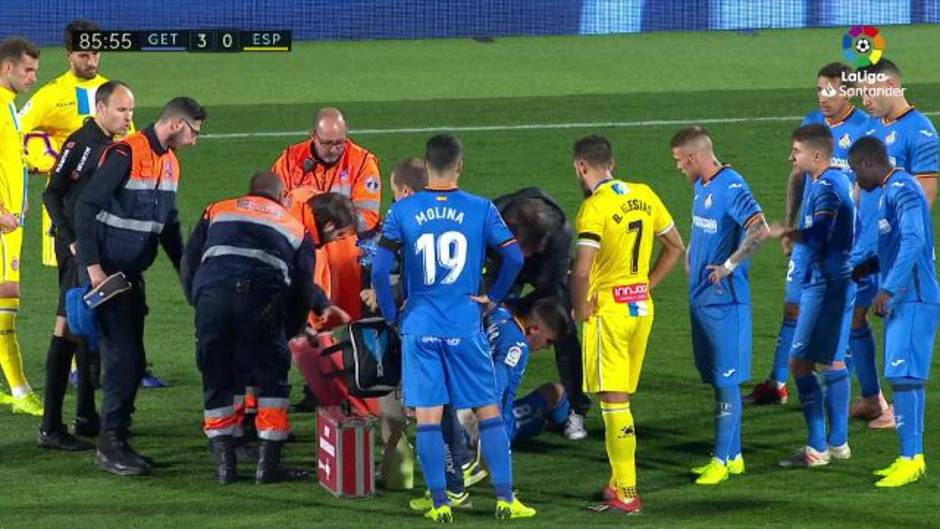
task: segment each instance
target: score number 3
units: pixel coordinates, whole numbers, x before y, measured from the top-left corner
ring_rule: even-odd
[[[439,265],[447,270],[447,274],[439,283],[444,284],[450,284],[455,282],[459,277],[466,263],[467,253],[467,239],[462,233],[455,231],[448,231],[439,235],[435,242],[435,233],[423,233],[416,241],[416,254],[422,255],[424,272],[424,285],[433,285],[437,279],[437,269]]]

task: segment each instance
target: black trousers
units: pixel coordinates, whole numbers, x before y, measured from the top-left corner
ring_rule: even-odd
[[[98,374],[95,366],[99,366],[98,351],[88,351],[86,340],[76,337],[68,337],[75,342],[74,353],[78,378],[76,390],[76,418],[93,421],[97,415],[94,394]],[[46,390],[47,398],[46,409],[51,412],[47,431],[53,426],[60,426],[62,403],[67,387],[70,368],[71,354],[57,354],[51,350],[47,360]],[[56,315],[66,318],[65,303],[66,293],[71,289],[79,286],[78,262],[60,235],[55,237],[55,246],[60,294]],[[61,344],[59,348],[72,349]],[[49,402],[50,398],[56,402]]]
[[[143,340],[145,319],[148,312],[143,278],[129,278],[132,284],[131,289],[118,295],[96,308],[96,321],[101,357],[103,381],[102,380],[101,426],[103,430],[125,430],[130,427],[137,391],[146,368],[146,357]]]
[[[243,395],[246,386],[256,386],[257,398],[287,398],[289,394],[288,374],[291,362],[284,325],[284,303],[276,301],[286,293],[284,285],[259,284],[247,279],[229,281],[220,285],[201,289],[195,301],[196,310],[195,319],[197,346],[196,362],[202,374],[204,409],[209,410],[232,405],[234,396]]]

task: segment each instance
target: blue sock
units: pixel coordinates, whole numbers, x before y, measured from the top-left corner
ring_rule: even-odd
[[[774,356],[773,366],[770,378],[775,381],[781,384],[786,383],[789,377],[789,355],[792,345],[796,324],[796,320],[785,318],[782,323],[778,334]]]
[[[427,486],[431,493],[435,508],[447,503],[445,468],[445,447],[440,424],[422,424],[417,426],[417,454]]]
[[[456,494],[462,494],[464,490],[463,473],[463,465],[471,461],[472,457],[465,441],[464,430],[460,425],[455,412],[450,406],[445,406],[441,422],[441,430],[445,445],[445,470],[447,491]]]
[[[735,403],[734,410],[735,410],[734,419],[735,427],[731,445],[729,451],[729,460],[741,455],[742,451],[741,442],[741,430],[743,418],[743,410],[742,399],[740,391],[740,386],[736,386],[737,391],[732,397]]]
[[[923,427],[924,419],[922,414],[924,410],[923,402],[925,394],[923,381],[907,377],[890,378],[893,392],[896,427],[900,442],[900,455],[910,458],[923,452]]]
[[[445,442],[445,474],[446,490],[453,494],[462,494],[464,491],[464,482],[462,468],[456,464],[452,451],[449,446]]]
[[[716,403],[714,425],[715,445],[713,455],[726,463],[740,452],[740,442],[735,443],[735,437],[739,430],[739,423],[741,403],[740,389],[738,385],[729,387],[715,387],[715,399]],[[737,444],[737,452],[734,451]]]
[[[926,394],[924,384],[924,382],[921,382],[917,390],[915,391],[916,399],[915,417],[917,417],[918,421],[917,429],[915,433],[915,439],[914,446],[915,454],[924,454],[924,449],[923,444],[925,421],[925,414]]]
[[[566,393],[563,392],[559,401],[552,412],[550,419],[552,423],[559,425],[565,424],[571,411],[571,406]]]
[[[804,415],[808,429],[808,440],[807,444],[817,451],[823,451],[827,449],[826,439],[825,412],[822,391],[815,374],[814,373],[795,378]]]
[[[828,418],[830,431],[828,441],[829,446],[840,446],[848,442],[848,420],[851,391],[851,380],[848,369],[844,368],[836,370],[827,370],[824,374],[826,387],[825,396],[825,405]]]
[[[867,324],[863,327],[852,330],[850,337],[849,348],[853,358],[853,367],[859,382],[862,397],[868,397],[876,395],[880,392],[880,388],[875,356],[876,346],[871,329]]]
[[[507,501],[513,501],[512,482],[512,464],[510,447],[504,423],[501,418],[496,417],[480,421],[479,426],[480,443],[483,457],[490,472],[490,476],[497,498]]]

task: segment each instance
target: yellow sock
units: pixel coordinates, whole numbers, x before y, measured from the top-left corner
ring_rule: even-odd
[[[18,299],[0,299],[0,365],[5,375],[14,397],[20,397],[24,392],[28,392],[29,388],[23,369],[21,354],[16,334],[15,322],[16,318],[16,310],[8,308],[12,305],[18,305]]]
[[[635,460],[636,440],[634,422],[629,403],[611,403],[601,402],[601,409],[605,427],[605,443],[612,472],[611,485],[623,496],[628,498],[636,496],[636,475]]]

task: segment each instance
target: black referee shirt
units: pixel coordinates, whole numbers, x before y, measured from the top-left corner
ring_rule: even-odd
[[[80,194],[94,174],[98,167],[102,151],[113,142],[113,138],[104,131],[92,118],[88,118],[82,126],[67,138],[52,174],[50,182],[43,194],[43,201],[50,216],[57,236],[68,246],[76,241],[74,222],[74,212]]]

